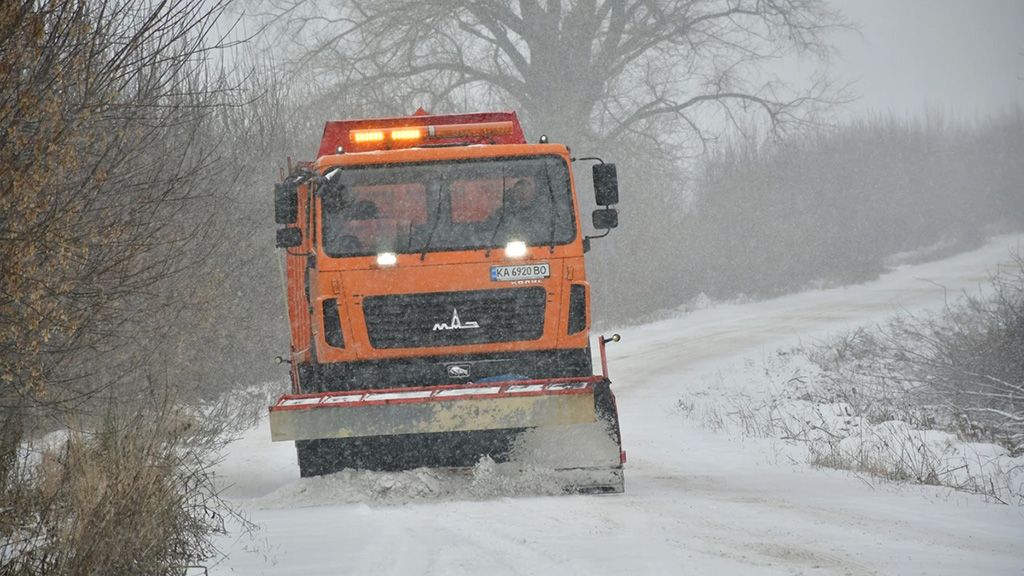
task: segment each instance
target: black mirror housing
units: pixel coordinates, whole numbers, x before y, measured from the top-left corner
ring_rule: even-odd
[[[276,231],[276,248],[289,248],[299,246],[302,244],[302,233],[300,228],[296,227],[292,227],[288,228],[281,228]]]
[[[609,208],[595,210],[592,215],[592,221],[594,229],[612,229],[618,227],[618,214],[616,209]]]
[[[296,223],[298,214],[298,201],[297,188],[292,184],[280,183],[275,185],[275,223],[284,225]]]
[[[617,172],[615,164],[606,163],[593,165],[593,181],[595,193],[596,203],[601,206],[607,206],[617,204],[619,200],[617,178]]]

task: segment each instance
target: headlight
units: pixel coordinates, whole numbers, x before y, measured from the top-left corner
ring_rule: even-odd
[[[397,262],[397,257],[395,253],[389,252],[386,252],[377,254],[377,262],[378,266],[394,266]]]
[[[524,241],[509,241],[505,248],[505,253],[506,257],[515,258],[524,257],[527,253],[527,247]]]

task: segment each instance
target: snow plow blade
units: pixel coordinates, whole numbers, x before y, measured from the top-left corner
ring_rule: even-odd
[[[326,474],[347,468],[392,471],[407,470],[420,467],[471,468],[484,458],[515,467],[542,469],[570,479],[564,489],[569,492],[623,492],[622,461],[617,415],[608,380],[600,376],[539,380],[520,380],[425,387],[331,392],[281,396],[269,410],[272,441],[296,441],[301,475],[306,476]]]
[[[517,381],[467,385],[338,392],[307,395],[283,395],[270,410],[272,441],[284,441],[484,430],[490,430],[590,423],[596,420],[592,388],[599,378]]]

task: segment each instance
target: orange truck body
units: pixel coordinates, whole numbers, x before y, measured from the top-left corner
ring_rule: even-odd
[[[583,286],[589,299],[589,285],[586,280],[580,224],[576,217],[574,241],[556,246],[528,246],[526,256],[506,259],[500,248],[452,251],[431,253],[421,260],[419,253],[397,255],[397,264],[385,268],[377,265],[375,255],[330,259],[321,248],[317,252],[317,267],[310,279],[309,301],[305,290],[307,258],[304,254],[313,251],[309,234],[305,235],[303,246],[286,257],[289,317],[291,322],[293,367],[311,361],[314,348],[318,362],[326,363],[408,357],[467,355],[533,350],[582,349],[589,345],[589,305],[584,329],[568,334],[569,285]],[[497,264],[541,262],[551,265],[549,277],[530,284],[545,288],[546,299],[542,336],[532,340],[430,347],[376,349],[371,345],[361,308],[364,297],[380,295],[485,290],[496,288],[490,277],[490,268]],[[368,158],[350,154],[321,157],[315,164],[315,170],[322,171],[332,167],[386,163],[459,161],[469,158],[503,158],[541,154],[556,155],[569,162],[568,150],[562,145],[548,144],[528,146],[502,145],[472,149],[446,148],[403,150]],[[336,298],[343,312],[340,318],[346,346],[342,348],[330,346],[324,339],[323,301]],[[309,201],[308,188],[300,188],[300,213]],[[311,225],[322,238],[322,222],[314,217]],[[578,214],[577,199],[573,193],[573,210]]]
[[[296,165],[279,189],[293,196],[293,220],[279,230],[279,239],[291,232],[293,240],[284,244],[287,303],[291,330],[292,396],[299,398],[350,391],[443,388],[505,378],[548,383],[557,378],[584,380],[592,377],[590,346],[590,290],[584,263],[584,237],[569,150],[562,144],[527,144],[514,112],[435,116],[419,113],[413,116],[327,123],[316,161]],[[518,242],[514,232],[500,236],[512,182],[523,180],[533,191],[533,199],[560,213],[530,241]],[[381,466],[366,454],[337,464],[391,469],[407,467],[414,460],[397,456]],[[345,451],[353,446],[299,441],[300,467],[306,452]],[[436,435],[423,435],[425,444],[403,447],[403,451],[434,450]],[[393,450],[394,446],[370,445],[363,439],[364,452]],[[317,474],[333,467],[314,465],[307,453],[307,468]],[[605,378],[602,385],[605,404],[615,405]],[[477,241],[457,238],[460,230],[475,230]],[[353,216],[359,203],[373,206],[364,217]],[[494,452],[495,438],[485,437],[483,453]],[[460,458],[440,458],[443,464],[460,463]]]

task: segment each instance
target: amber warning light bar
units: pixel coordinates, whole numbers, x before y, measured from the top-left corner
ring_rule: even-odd
[[[369,129],[353,130],[349,132],[351,143],[361,148],[369,147],[376,148],[394,147],[398,145],[414,145],[419,142],[432,139],[449,139],[463,137],[479,138],[481,137],[510,135],[513,131],[513,123],[509,121],[490,122],[409,127],[403,127],[380,129]]]

